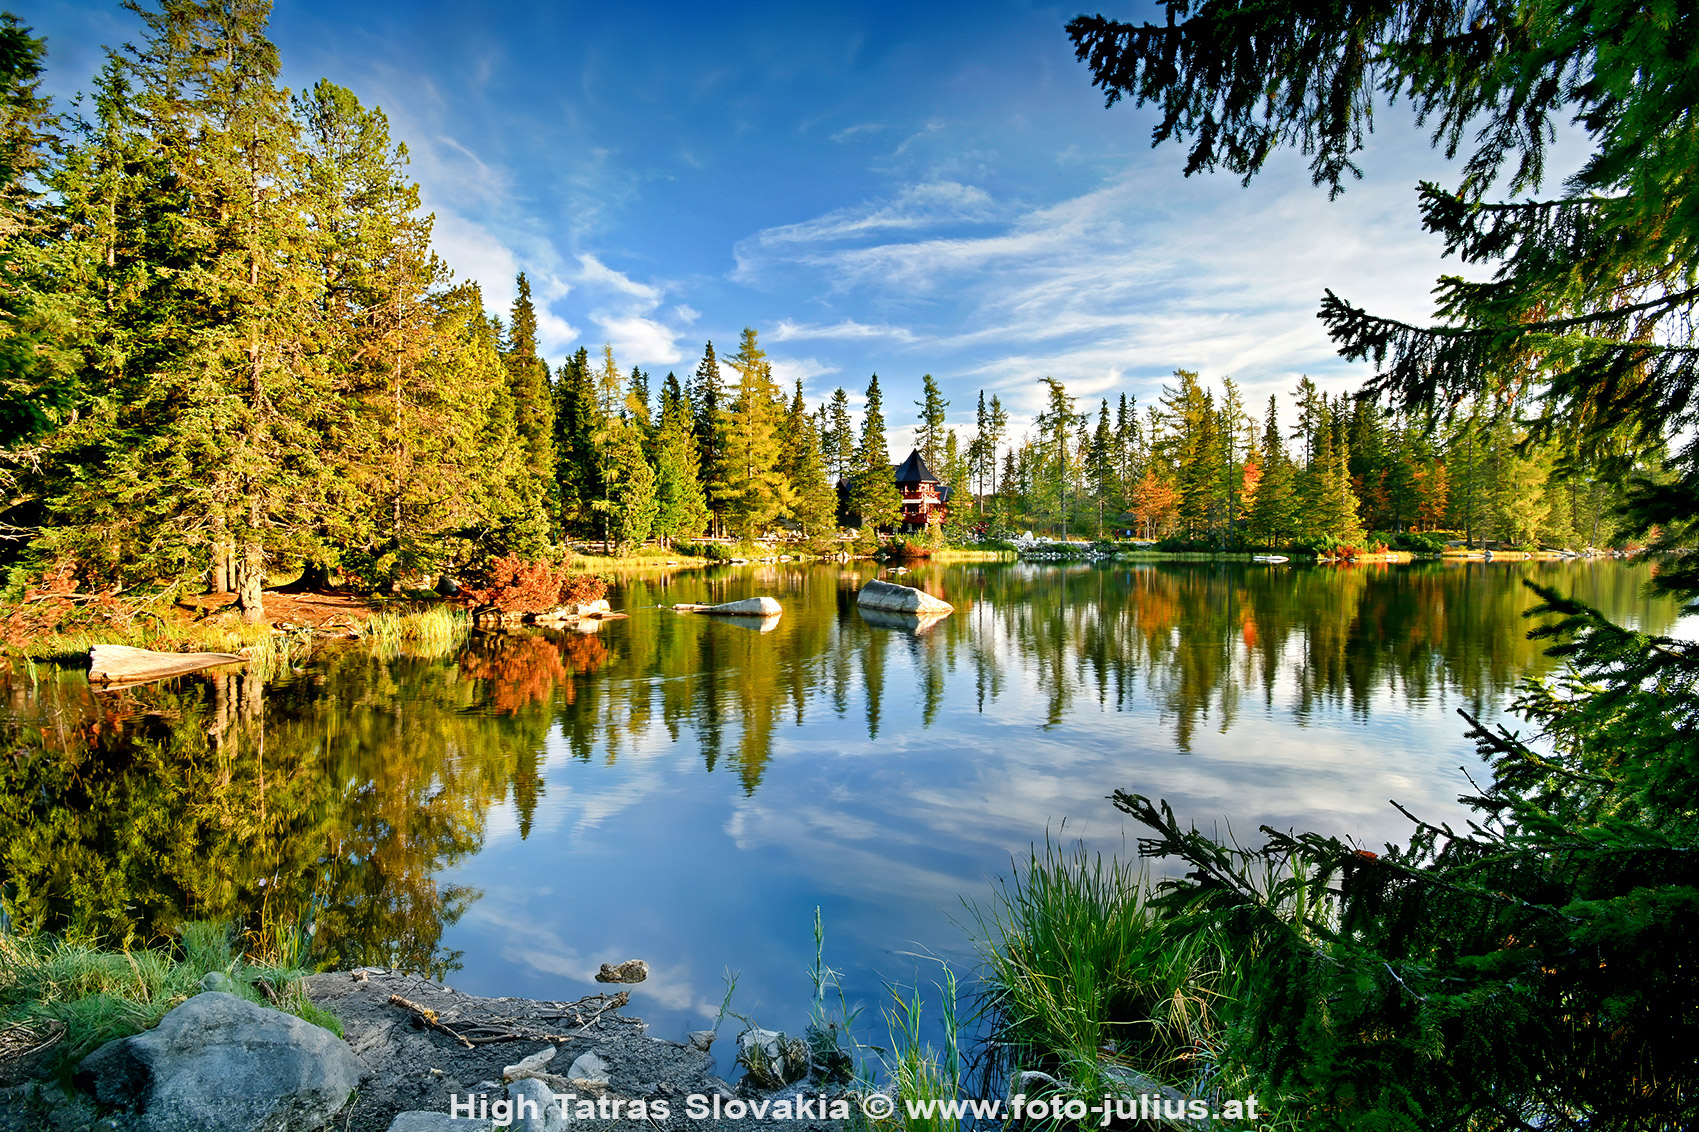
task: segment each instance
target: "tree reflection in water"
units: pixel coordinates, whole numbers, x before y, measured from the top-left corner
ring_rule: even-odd
[[[1176,748],[1187,751],[1204,727],[1225,731],[1250,708],[1304,728],[1318,711],[1366,718],[1375,702],[1498,704],[1517,678],[1550,668],[1519,617],[1531,601],[1519,579],[1532,575],[1657,633],[1673,624],[1674,606],[1639,595],[1648,568],[1610,563],[1268,569],[1241,564],[1118,565],[1096,567],[921,566],[904,580],[951,600],[958,612],[920,631],[861,618],[853,598],[871,568],[796,565],[622,582],[614,602],[634,615],[594,633],[480,634],[453,658],[329,651],[266,687],[246,672],[225,670],[112,692],[94,692],[80,671],[60,671],[37,683],[14,671],[4,678],[6,746],[0,757],[0,893],[14,929],[66,931],[115,943],[159,940],[186,918],[311,926],[313,962],[326,967],[374,964],[444,975],[459,958],[442,940],[480,893],[440,879],[484,846],[490,811],[511,803],[520,839],[531,835],[551,750],[563,759],[612,765],[640,748],[699,760],[709,774],[732,774],[743,796],[759,791],[783,731],[817,715],[856,720],[875,741],[895,706],[919,703],[919,728],[935,729],[951,710],[996,713],[1014,688],[1037,700],[1035,725],[1052,729],[1078,711],[1158,710]],[[786,612],[771,632],[653,608],[680,601],[714,602],[759,594],[778,597]]]

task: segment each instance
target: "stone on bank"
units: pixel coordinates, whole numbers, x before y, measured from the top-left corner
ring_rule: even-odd
[[[170,1011],[154,1029],[108,1043],[93,1052],[78,1065],[77,1080],[101,1102],[135,1114],[127,1126],[137,1132],[201,1132],[208,1129],[240,1129],[246,1132],[316,1132],[348,1101],[364,1070],[343,1039],[318,1026],[221,991],[205,991]]]

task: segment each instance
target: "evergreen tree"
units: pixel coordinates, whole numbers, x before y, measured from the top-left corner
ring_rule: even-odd
[[[902,515],[902,497],[896,485],[887,447],[880,389],[877,374],[873,374],[866,391],[866,403],[857,455],[858,471],[851,487],[849,509],[863,526],[892,529],[900,523]]]
[[[144,41],[121,65],[125,79],[109,74],[104,94],[125,103],[102,108],[108,127],[144,137],[151,160],[103,187],[135,201],[148,194],[142,211],[107,223],[113,238],[122,226],[127,247],[110,246],[105,282],[139,288],[108,293],[107,320],[124,321],[134,312],[158,330],[146,352],[98,359],[87,384],[105,407],[60,439],[81,466],[54,502],[53,528],[43,532],[46,547],[96,559],[88,536],[105,529],[133,565],[157,574],[220,558],[232,562],[239,607],[247,621],[263,619],[262,588],[269,562],[304,553],[312,537],[313,499],[323,474],[311,425],[324,416],[329,384],[306,342],[319,292],[298,200],[290,199],[300,134],[279,86],[277,52],[265,35],[266,4],[236,0],[217,10],[188,5],[136,8],[145,26]]]
[[[691,538],[701,533],[709,518],[695,442],[693,415],[687,397],[673,374],[669,373],[662,388],[661,413],[655,443],[655,484],[656,512],[652,533],[665,544],[679,538]]]
[[[726,361],[740,375],[729,406],[721,417],[720,430],[723,474],[718,497],[728,527],[744,537],[756,537],[791,507],[791,488],[782,468],[779,430],[783,420],[783,403],[771,376],[771,367],[752,327],[743,329],[739,352]]]
[[[636,427],[646,443],[653,439],[654,430],[651,418],[651,397],[649,375],[634,364],[628,379],[623,412],[628,420]]]
[[[1104,516],[1114,490],[1116,466],[1114,441],[1110,424],[1108,401],[1104,398],[1100,404],[1099,416],[1091,441],[1087,466],[1088,482],[1097,511],[1096,538],[1104,538]]]
[[[1293,506],[1294,470],[1285,450],[1277,418],[1277,397],[1270,395],[1261,443],[1262,465],[1256,493],[1248,520],[1252,539],[1267,545],[1279,545],[1290,536],[1294,525]]]
[[[836,529],[837,493],[828,478],[815,417],[807,410],[803,399],[802,384],[798,378],[785,422],[784,469],[791,496],[790,515],[806,536],[818,537],[832,533]]]
[[[568,533],[589,536],[594,525],[594,501],[602,496],[601,457],[595,446],[595,438],[601,427],[602,415],[596,401],[594,382],[586,348],[581,347],[558,370],[554,387],[557,465],[556,480],[562,526]]]
[[[937,470],[943,453],[945,425],[945,413],[949,402],[943,398],[936,382],[930,373],[923,376],[923,399],[914,403],[920,410],[920,426],[917,432],[917,446],[928,467]]]
[[[603,497],[595,501],[594,507],[601,517],[605,540],[611,553],[626,554],[640,547],[649,536],[658,510],[655,475],[644,454],[642,433],[635,423],[610,414],[606,419],[601,446]]]
[[[511,308],[506,347],[503,354],[509,376],[519,434],[526,447],[529,464],[543,485],[546,493],[552,495],[556,457],[554,447],[554,405],[547,364],[538,356],[537,321],[527,277],[522,271],[517,277],[518,294]]]
[[[694,414],[694,432],[702,474],[703,489],[709,504],[712,525],[719,528],[721,511],[718,501],[725,490],[724,455],[721,445],[721,416],[724,405],[723,382],[713,344],[710,340],[705,347],[704,355],[694,374],[689,392]]]
[[[847,392],[841,387],[834,389],[830,404],[824,445],[831,476],[834,482],[843,480],[850,476],[856,467],[856,438],[849,412]]]
[[[1058,537],[1066,537],[1068,529],[1069,495],[1075,464],[1072,448],[1072,432],[1080,417],[1062,382],[1046,376],[1039,381],[1047,387],[1047,403],[1037,422],[1044,450],[1041,474],[1045,481],[1043,494],[1054,502],[1054,514],[1057,518]]]

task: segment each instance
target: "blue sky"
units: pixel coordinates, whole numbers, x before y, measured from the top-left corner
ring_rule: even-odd
[[[1246,190],[1228,175],[1181,177],[1181,147],[1149,148],[1150,112],[1104,107],[1062,30],[1078,7],[1018,3],[810,5],[283,2],[271,19],[292,88],[327,76],[388,113],[437,222],[436,247],[460,277],[479,280],[491,309],[505,314],[520,269],[532,279],[548,360],[611,342],[621,366],[687,375],[708,339],[729,352],[744,325],[757,328],[784,384],[800,376],[813,402],[843,384],[858,404],[870,373],[880,374],[896,455],[907,449],[922,373],[933,373],[951,401],[951,424],[968,425],[978,390],[1000,394],[1022,429],[1039,406],[1039,377],[1060,377],[1083,403],[1127,390],[1146,404],[1177,366],[1241,382],[1253,407],[1306,372],[1330,389],[1356,385],[1367,373],[1336,358],[1314,316],[1325,286],[1382,313],[1420,319],[1442,260],[1416,220],[1414,187],[1419,177],[1454,179],[1402,108],[1380,114],[1362,180],[1331,204],[1295,154],[1282,155]],[[86,86],[105,46],[136,38],[138,22],[114,3],[18,2],[17,14],[49,39],[48,89],[61,99]],[[1117,18],[1147,18],[1154,7],[1129,3],[1100,9]]]

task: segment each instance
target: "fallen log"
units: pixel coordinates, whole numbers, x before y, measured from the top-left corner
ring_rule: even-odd
[[[248,658],[236,654],[216,653],[168,653],[120,645],[94,645],[89,652],[90,665],[89,678],[91,682],[104,684],[145,681],[184,674],[220,665],[247,662]]]

